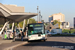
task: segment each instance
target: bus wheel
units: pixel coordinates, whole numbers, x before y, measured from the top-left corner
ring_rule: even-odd
[[[45,42],[47,40],[42,40]]]
[[[26,41],[29,42],[31,41]]]

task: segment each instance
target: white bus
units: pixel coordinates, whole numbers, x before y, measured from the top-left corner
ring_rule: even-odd
[[[45,41],[47,39],[45,31],[44,24],[42,23],[35,23],[33,24],[28,24],[28,35],[27,33],[28,37],[28,41],[35,40],[44,40]]]

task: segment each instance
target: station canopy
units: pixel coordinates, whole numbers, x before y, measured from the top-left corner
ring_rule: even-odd
[[[39,14],[35,13],[29,13],[25,12],[25,8],[23,7],[19,7],[16,5],[5,5],[0,3],[0,24],[3,24],[7,21],[9,21],[9,23],[16,22],[20,22],[24,20],[24,19],[28,19],[37,15]]]

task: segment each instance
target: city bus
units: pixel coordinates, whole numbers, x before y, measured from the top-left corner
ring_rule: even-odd
[[[28,35],[27,33],[28,37],[28,41],[37,40],[41,40],[46,41],[47,37],[46,38],[45,28],[43,23],[35,23],[33,24],[28,24]]]

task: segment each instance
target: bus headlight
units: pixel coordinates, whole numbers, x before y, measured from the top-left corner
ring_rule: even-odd
[[[32,36],[28,36],[29,40],[31,37]]]

